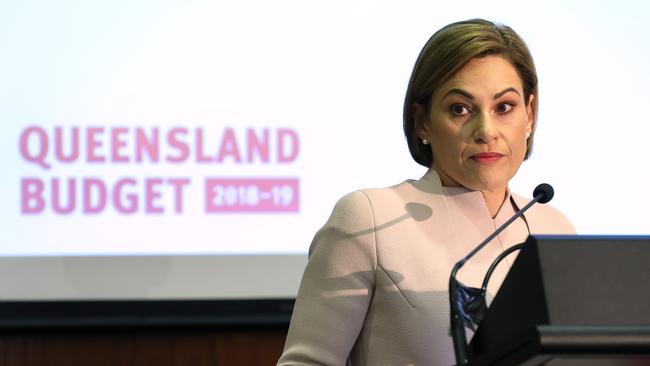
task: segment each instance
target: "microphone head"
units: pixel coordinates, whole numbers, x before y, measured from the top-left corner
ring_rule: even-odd
[[[540,184],[534,189],[533,196],[538,202],[539,203],[543,204],[548,202],[552,199],[554,195],[554,191],[553,187],[549,184],[545,183],[541,183],[543,184]],[[538,198],[539,195],[539,200]]]

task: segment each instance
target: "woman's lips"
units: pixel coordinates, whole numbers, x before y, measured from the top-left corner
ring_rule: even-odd
[[[489,164],[493,163],[497,161],[504,156],[502,154],[494,152],[486,152],[484,153],[480,153],[470,156],[470,158],[479,163],[485,164]]]

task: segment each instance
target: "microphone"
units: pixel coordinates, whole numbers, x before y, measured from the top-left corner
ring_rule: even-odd
[[[546,183],[541,183],[533,190],[533,199],[516,213],[468,254],[454,265],[450,276],[449,285],[450,307],[450,328],[454,349],[455,356],[457,365],[466,365],[468,362],[468,346],[465,333],[466,321],[468,317],[464,310],[466,304],[473,301],[478,296],[484,296],[484,291],[486,283],[494,268],[498,262],[515,249],[514,247],[507,250],[499,256],[491,266],[486,276],[482,289],[470,288],[465,286],[456,280],[456,276],[458,272],[464,265],[469,260],[507,227],[518,218],[533,205],[537,203],[543,204],[548,202],[554,197],[554,191],[551,185]],[[484,306],[484,298],[483,303],[478,305],[478,307]],[[516,249],[520,249],[520,245]]]
[[[554,196],[554,189],[550,184],[546,183],[540,183],[534,190],[533,195],[534,199],[539,203],[544,204],[550,201]],[[539,199],[536,198],[539,197]]]

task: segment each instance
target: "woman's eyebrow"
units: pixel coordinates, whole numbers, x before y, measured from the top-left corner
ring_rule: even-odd
[[[449,96],[449,95],[456,94],[464,97],[472,101],[475,99],[473,95],[466,91],[458,88],[453,88],[448,91],[447,91],[443,97],[443,99]],[[493,98],[497,99],[509,92],[513,92],[519,95],[521,94],[514,88],[513,87],[509,87],[495,94]]]
[[[509,87],[500,92],[499,92],[494,95],[494,99],[498,99],[499,98],[505,94],[509,92],[514,92],[519,95],[521,94],[514,88],[513,87]]]
[[[458,88],[453,88],[446,92],[444,96],[443,95],[443,99],[449,96],[449,95],[456,94],[460,95],[468,99],[473,101],[475,97],[468,92]]]
[[[452,88],[454,89],[449,89],[445,94],[443,98],[443,99],[453,94],[457,94],[468,99],[473,101],[474,100],[474,96],[468,92],[462,89],[456,88]],[[512,92],[514,92],[520,95],[516,88],[510,87],[511,88],[506,88],[499,92],[495,94],[494,95],[494,99],[498,99],[500,98],[507,93]]]

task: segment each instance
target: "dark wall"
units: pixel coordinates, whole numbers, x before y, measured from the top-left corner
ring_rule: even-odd
[[[65,331],[48,330],[43,332],[4,332],[0,334],[0,365],[21,366],[83,366],[158,365],[181,366],[222,365],[235,366],[274,365],[281,353],[286,335],[286,329],[212,329],[190,330],[175,329],[141,330],[86,330]]]
[[[266,300],[120,301],[38,301],[28,302],[0,301],[0,366],[64,366],[103,366],[139,365],[174,366],[178,365],[197,366],[275,365],[282,352],[293,307],[294,299],[272,299]]]

